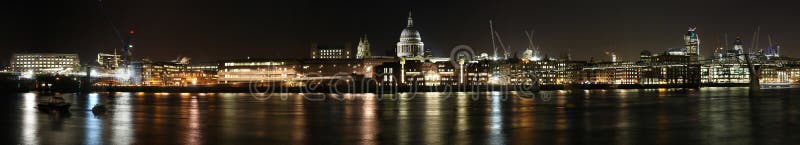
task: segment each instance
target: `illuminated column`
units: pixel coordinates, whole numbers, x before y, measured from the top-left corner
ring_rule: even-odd
[[[405,71],[404,67],[405,63],[405,59],[401,57],[400,59],[401,69],[401,83],[404,84],[405,84]]]
[[[463,78],[464,80],[464,75],[463,73],[465,68],[464,67],[464,59],[460,59],[458,60],[459,66],[459,83],[462,84],[464,83]]]

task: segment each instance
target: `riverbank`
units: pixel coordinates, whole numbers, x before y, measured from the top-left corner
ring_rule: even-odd
[[[169,86],[165,87],[159,86],[112,86],[94,87],[92,91],[113,92],[164,92],[175,93],[179,92],[194,93],[209,93],[213,92],[217,93],[224,92],[236,93],[249,92],[263,93],[267,92],[286,93],[388,93],[411,92],[473,92],[496,91],[529,91],[570,90],[615,89],[645,89],[668,88],[689,88],[712,87],[746,87],[748,84],[737,84],[711,84],[689,85],[610,85],[602,84],[580,85],[543,85],[536,88],[529,86],[498,86],[476,85],[454,86],[423,86],[419,87],[407,86],[387,86],[377,87],[373,86],[355,87],[344,87],[318,86],[314,88],[308,87],[261,87],[239,86]]]

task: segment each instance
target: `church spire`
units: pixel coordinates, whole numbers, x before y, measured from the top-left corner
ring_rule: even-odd
[[[407,19],[408,23],[407,21],[407,27],[413,27],[413,19],[411,15],[411,10],[409,10],[408,21]]]

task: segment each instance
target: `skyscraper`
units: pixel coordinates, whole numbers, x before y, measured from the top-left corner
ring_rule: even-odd
[[[421,40],[420,32],[414,27],[413,23],[413,19],[411,16],[411,12],[409,12],[409,15],[406,28],[402,31],[399,42],[397,43],[396,54],[399,57],[409,57],[424,56],[424,47],[423,49],[424,44]]]
[[[697,27],[690,27],[687,33],[687,34],[684,35],[685,45],[686,50],[687,48],[687,53],[688,55],[692,55],[699,56],[700,54],[700,40],[698,34],[695,32],[696,28]]]
[[[371,56],[369,43],[368,39],[366,35],[364,35],[364,37],[359,39],[359,42],[357,48],[356,59],[362,59],[367,58]]]
[[[734,55],[738,56],[739,60],[744,60],[745,56],[742,55],[744,54],[743,47],[743,42],[741,38],[741,34],[739,33],[737,33],[736,38],[734,43],[734,47],[733,49]]]

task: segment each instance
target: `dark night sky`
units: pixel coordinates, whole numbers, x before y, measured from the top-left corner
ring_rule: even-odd
[[[481,52],[489,52],[488,18],[494,19],[496,28],[506,43],[519,51],[527,45],[523,31],[527,29],[535,29],[538,43],[542,46],[545,53],[556,56],[571,47],[574,59],[587,60],[591,57],[604,58],[603,50],[613,47],[624,60],[635,60],[641,50],[647,49],[656,52],[682,45],[682,36],[690,25],[696,25],[704,43],[703,55],[710,55],[715,36],[721,39],[726,31],[732,40],[735,33],[743,32],[748,47],[755,27],[759,24],[762,34],[760,46],[766,46],[767,34],[772,34],[783,46],[783,55],[800,56],[800,50],[795,50],[799,45],[800,11],[792,2],[761,0],[746,1],[742,0],[658,0],[654,1],[632,0],[586,0],[510,1],[506,0],[468,1],[395,1],[358,0],[354,1],[316,0],[261,0],[257,1],[217,0],[104,0],[106,15],[98,6],[98,0],[8,0],[0,3],[0,62],[6,64],[12,52],[79,52],[84,64],[93,58],[99,50],[109,51],[122,45],[114,33],[111,22],[124,32],[132,23],[137,29],[137,45],[135,55],[156,60],[168,60],[180,56],[193,57],[195,62],[232,58],[253,57],[307,57],[309,43],[331,44],[356,43],[360,35],[368,34],[374,54],[383,54],[392,51],[406,20],[408,10],[412,8],[416,27],[420,29],[426,48],[432,48],[436,56],[444,56],[454,45],[467,44]]]

